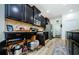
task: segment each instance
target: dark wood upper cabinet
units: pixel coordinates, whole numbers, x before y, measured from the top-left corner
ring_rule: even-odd
[[[31,6],[29,5],[25,5],[25,18],[26,22],[33,24],[34,23],[33,20],[33,10]]]
[[[46,25],[49,23],[49,19],[46,17],[45,16],[45,21]]]
[[[46,23],[44,16],[41,15],[40,17],[41,21],[41,26],[45,27]]]
[[[39,25],[40,26],[45,27],[46,23],[45,19],[42,15],[40,16],[35,17],[34,22],[35,25]],[[39,23],[36,23],[37,20]]]
[[[41,11],[37,8],[34,6],[32,7],[33,9],[34,16],[35,16],[41,13]]]
[[[5,8],[5,18],[7,18],[9,14],[8,9],[8,5],[6,3]]]
[[[40,26],[41,26],[41,20],[39,16],[37,15],[38,16],[34,16],[34,24]]]
[[[28,23],[39,26],[45,27],[46,23],[46,18],[45,20],[44,16],[41,15],[41,16],[38,15],[42,12],[34,6],[32,8],[30,5],[26,4],[5,4],[5,17],[8,18],[13,19],[19,21],[25,22]]]
[[[31,6],[27,4],[6,4],[5,7],[5,16],[6,18],[10,18],[16,20],[25,22],[30,23],[34,24],[33,23],[33,10]]]
[[[5,6],[5,16],[8,18],[16,19],[17,20],[21,20],[25,19],[25,15],[24,17],[25,13],[24,15],[25,11],[25,8],[23,4],[8,4],[6,5]]]

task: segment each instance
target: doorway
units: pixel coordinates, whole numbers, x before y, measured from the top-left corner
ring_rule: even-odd
[[[57,38],[61,38],[62,32],[62,18],[60,17],[61,18],[57,18],[53,19],[53,36]]]

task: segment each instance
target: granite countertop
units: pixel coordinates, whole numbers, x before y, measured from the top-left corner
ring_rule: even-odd
[[[69,31],[66,32],[74,32],[79,33],[79,30],[73,30]]]

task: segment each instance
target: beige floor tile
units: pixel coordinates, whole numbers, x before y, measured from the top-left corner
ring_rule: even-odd
[[[44,46],[40,49],[38,51],[36,50],[32,52],[30,52],[26,55],[52,55],[56,53],[54,52],[57,46],[59,46],[59,47],[60,49],[58,50],[61,50],[63,48],[61,48],[63,45],[65,48],[66,44],[66,40],[59,38],[55,38],[51,40],[49,40],[47,41],[45,46]],[[61,52],[63,51],[58,51],[61,53],[59,54],[65,54],[63,53],[68,51]],[[61,46],[60,48],[60,45],[62,45]]]

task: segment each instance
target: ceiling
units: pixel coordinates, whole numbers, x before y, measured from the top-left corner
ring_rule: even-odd
[[[35,4],[36,7],[40,10],[41,10],[42,15],[43,15],[49,18],[52,18],[63,15],[64,14],[73,12],[78,11],[79,11],[79,4]]]

